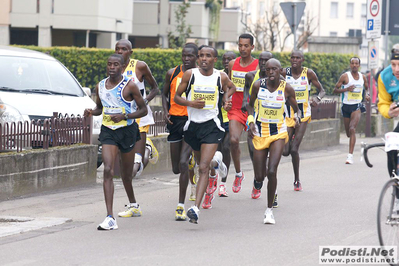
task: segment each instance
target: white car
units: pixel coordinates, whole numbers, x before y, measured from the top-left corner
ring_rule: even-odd
[[[2,102],[2,109],[0,113],[0,123],[22,121],[29,121],[35,119],[44,119],[52,117],[54,111],[64,115],[83,115],[84,108],[94,108],[96,103],[89,97],[90,93],[90,88],[83,88],[67,68],[54,58],[46,54],[30,50],[5,46],[0,46],[0,102]],[[98,140],[98,136],[100,131],[102,116],[94,117],[93,136],[93,144],[99,145],[98,167],[101,164],[101,147]]]

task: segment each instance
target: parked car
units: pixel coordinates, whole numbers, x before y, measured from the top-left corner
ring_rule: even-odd
[[[50,118],[55,111],[63,115],[83,115],[84,108],[92,108],[96,105],[90,97],[90,88],[82,88],[80,84],[67,68],[54,58],[46,54],[26,49],[4,46],[0,46],[0,102],[2,102],[0,116],[0,123],[8,122],[27,121]],[[101,148],[98,138],[102,120],[102,116],[96,116],[93,122],[93,144],[99,145],[98,161],[97,166],[101,165]]]

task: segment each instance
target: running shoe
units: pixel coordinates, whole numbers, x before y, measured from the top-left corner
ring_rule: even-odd
[[[212,194],[216,191],[217,187],[218,174],[217,173],[215,177],[209,177],[208,184],[206,191],[206,193],[211,194]]]
[[[195,201],[196,199],[196,185],[191,185],[191,193],[189,199],[191,201]]]
[[[178,206],[175,212],[175,220],[178,221],[185,221],[187,219],[186,214],[184,208],[185,207],[179,206]]]
[[[156,164],[159,158],[159,154],[158,151],[150,138],[146,138],[146,146],[149,147],[150,152],[149,161],[152,164]]]
[[[196,207],[198,206],[192,206],[192,207],[188,209],[187,214],[188,218],[189,216],[189,221],[190,223],[194,223],[197,224],[198,222],[199,216],[199,212],[200,212],[198,208]]]
[[[215,170],[218,171],[218,172],[222,179],[223,178],[227,176],[227,168],[225,164],[223,162],[223,156],[221,152],[220,151],[216,151],[214,156],[212,160],[217,162],[217,167],[215,167]]]
[[[116,219],[111,216],[107,216],[103,222],[98,225],[97,229],[100,230],[114,230],[118,229],[118,225],[117,224]]]
[[[219,194],[218,192],[219,197],[228,197],[227,191],[225,185],[221,184],[219,187]]]
[[[246,178],[245,177],[243,172],[241,177],[240,177],[236,175],[235,178],[232,189],[234,193],[238,193],[241,189],[241,185],[242,181]]]
[[[136,153],[135,156],[134,164],[135,163],[136,165],[136,163],[138,164],[139,162],[140,165],[138,170],[135,176],[136,177],[140,176],[144,168],[142,161],[142,157]]]
[[[189,170],[193,170],[196,164],[195,160],[194,153],[192,152],[189,159]]]
[[[354,163],[353,158],[353,154],[348,154],[345,164],[353,164]]]
[[[254,187],[253,188],[252,193],[251,195],[252,199],[258,199],[261,195],[261,189],[259,189],[259,190]]]
[[[118,213],[118,216],[121,217],[127,218],[128,217],[138,217],[142,216],[142,212],[140,206],[136,207],[132,206],[129,204],[130,205],[125,205],[126,209],[127,210]]]
[[[294,184],[294,191],[302,191],[302,187],[300,181],[295,181]]]
[[[265,211],[264,218],[265,216],[264,220],[264,224],[275,224],[275,220],[274,218],[273,211],[270,209],[268,209]]]
[[[211,194],[206,193],[205,198],[203,202],[202,207],[204,209],[211,209],[212,207],[212,205],[211,204],[214,197],[214,196],[215,195]]]
[[[278,208],[278,196],[279,195],[275,194],[273,204],[273,208]]]

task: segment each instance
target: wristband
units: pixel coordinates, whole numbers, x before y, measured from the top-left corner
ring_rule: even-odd
[[[149,105],[147,104],[149,103],[147,99],[144,99],[145,105]]]
[[[126,121],[127,120],[129,119],[128,114],[129,113],[124,113],[124,117]]]
[[[254,123],[254,116],[253,115],[249,115],[247,119],[248,126],[249,125],[251,124],[249,123]]]
[[[323,99],[319,96],[315,97],[320,101]]]

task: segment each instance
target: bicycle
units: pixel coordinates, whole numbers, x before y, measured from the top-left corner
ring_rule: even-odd
[[[379,242],[381,247],[392,246],[399,247],[399,178],[396,173],[399,173],[399,158],[398,156],[397,170],[392,172],[392,176],[384,185],[379,198],[377,213],[377,225]],[[385,142],[372,144],[368,145],[362,142],[362,150],[361,152],[367,166],[373,167],[368,158],[367,153],[369,149],[379,147],[385,147],[385,153],[394,150],[399,150],[399,133],[391,132],[386,134],[386,138]],[[399,258],[397,257],[395,262],[389,265],[399,265]]]

